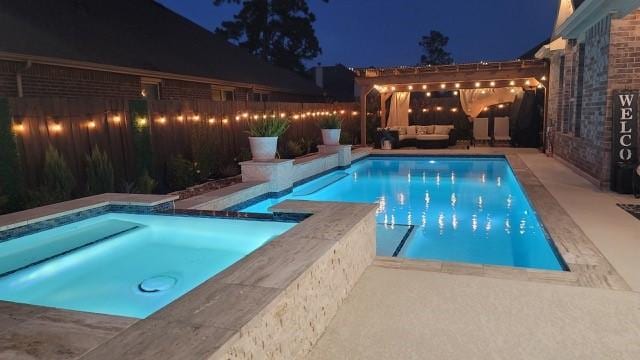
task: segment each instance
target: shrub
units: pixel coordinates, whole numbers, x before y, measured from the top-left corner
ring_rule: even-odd
[[[216,152],[216,146],[215,137],[211,136],[206,132],[206,128],[200,127],[195,127],[191,135],[191,140],[190,142],[194,163],[196,181],[200,182],[208,179],[214,170],[216,160],[214,155]]]
[[[240,174],[240,169],[238,165],[232,163],[222,166],[219,171],[220,177],[223,178],[232,177],[237,175]]]
[[[311,150],[312,142],[302,138],[298,140],[289,140],[287,143],[287,147],[286,152],[289,158],[293,158],[301,156],[308,154]]]
[[[182,190],[195,184],[195,177],[194,164],[188,160],[184,159],[181,155],[177,156],[172,156],[167,163],[167,185],[170,191]]]
[[[278,137],[282,135],[288,129],[289,125],[289,121],[285,119],[281,118],[267,118],[257,120],[250,123],[248,133],[252,137]]]
[[[342,120],[337,117],[338,116],[332,115],[331,115],[320,120],[318,124],[321,129],[340,129],[342,125]]]
[[[158,183],[149,175],[149,171],[145,169],[140,176],[136,179],[135,186],[133,190],[137,193],[148,194],[152,193]]]
[[[65,201],[71,199],[72,192],[75,185],[75,180],[72,173],[61,154],[53,147],[50,144],[45,154],[45,161],[43,171],[43,184],[39,189],[32,193],[32,201],[39,205]]]
[[[115,188],[114,183],[114,172],[113,167],[106,153],[102,151],[96,146],[94,146],[90,155],[86,156],[87,166],[86,165],[87,183],[87,191],[90,195],[113,192]]]

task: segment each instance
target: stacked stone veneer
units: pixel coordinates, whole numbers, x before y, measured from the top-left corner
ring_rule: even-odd
[[[554,129],[553,142],[555,154],[588,175],[594,182],[603,187],[608,186],[610,175],[611,143],[613,92],[620,89],[629,89],[640,90],[640,9],[621,19],[614,19],[608,16],[602,19],[584,33],[584,41],[569,40],[565,49],[554,54],[551,59],[548,113],[550,124]],[[580,42],[584,43],[584,63],[579,62]],[[581,71],[583,78],[583,86],[579,89],[577,80]],[[575,121],[580,121],[580,133],[575,133]],[[564,58],[564,76],[560,75],[562,55]],[[576,107],[582,104],[580,112]],[[564,84],[559,84],[562,77]]]

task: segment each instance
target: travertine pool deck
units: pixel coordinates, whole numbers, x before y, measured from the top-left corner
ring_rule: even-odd
[[[401,359],[405,360],[490,359],[526,359],[530,360],[569,359],[623,359],[636,360],[640,358],[640,294],[628,291],[619,291],[462,275],[457,275],[424,271],[385,268],[374,266],[367,269],[308,358],[312,360],[354,360]]]

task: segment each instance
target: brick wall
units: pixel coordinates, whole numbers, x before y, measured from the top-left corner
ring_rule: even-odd
[[[613,97],[613,91],[618,90],[629,89],[636,90],[640,90],[640,8],[636,11],[621,19],[615,19],[611,21],[610,44],[608,67],[609,72],[607,98],[606,115],[603,132],[604,140],[604,146],[607,150],[603,170],[609,176],[611,153],[610,153],[612,137]],[[636,128],[640,128],[640,119],[635,119],[638,123]],[[637,140],[640,145],[640,131]]]
[[[5,97],[13,97],[17,96],[16,72],[19,68],[20,64],[15,62],[4,61],[0,61],[0,96]]]
[[[211,84],[173,80],[163,80],[161,84],[161,92],[160,97],[164,100],[179,100],[202,99],[211,100],[212,98]]]
[[[50,96],[61,97],[84,97],[88,96],[103,97],[128,97],[133,98],[140,97],[140,81],[138,77],[128,75],[98,71],[37,64],[34,64],[22,74],[23,91],[25,97],[46,97]]]
[[[579,43],[569,41],[566,49],[553,55],[551,61],[548,114],[550,125],[556,129],[554,136],[554,153],[591,176],[601,187],[607,187],[610,175],[610,163],[612,112],[612,94],[615,89],[640,89],[640,9],[622,19],[612,19],[607,16],[584,33],[584,69],[582,73],[582,89],[576,88],[578,79],[577,64]],[[564,89],[559,85],[560,71],[560,58],[565,55],[564,80]],[[580,121],[580,136],[573,133],[575,121]],[[572,118],[581,103],[580,115]]]

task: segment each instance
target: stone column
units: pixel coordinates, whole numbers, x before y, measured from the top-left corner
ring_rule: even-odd
[[[351,165],[351,145],[318,145],[318,150],[320,154],[329,154],[338,153],[338,166],[343,167]]]
[[[269,192],[276,192],[276,193],[288,190],[293,187],[293,164],[294,160],[282,159],[275,159],[270,161],[253,161],[253,160],[240,163],[243,182],[269,182],[268,186]]]

